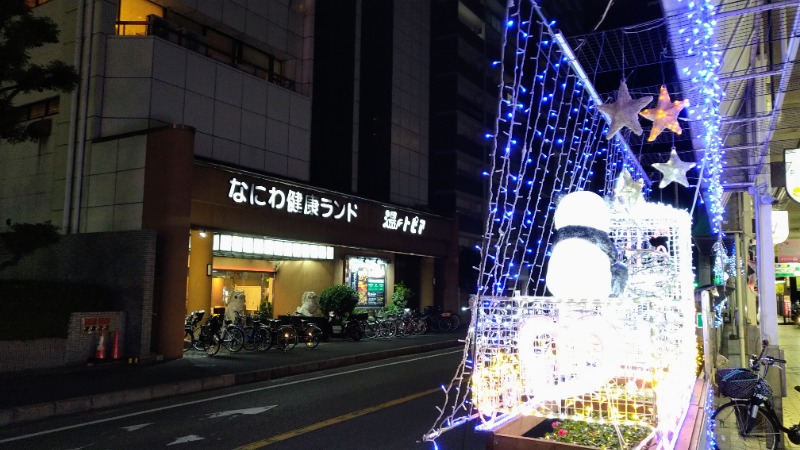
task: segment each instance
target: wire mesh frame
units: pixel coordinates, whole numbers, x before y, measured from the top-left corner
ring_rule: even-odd
[[[634,163],[627,152],[620,151],[617,143],[609,143],[603,135],[606,125],[605,119],[595,107],[589,89],[575,73],[547,25],[538,20],[535,5],[520,1],[509,13],[505,58],[497,65],[501,80],[499,112],[495,127],[487,136],[492,142],[491,167],[486,173],[489,183],[489,209],[481,251],[484,258],[480,268],[479,293],[493,295],[509,290],[543,293],[541,270],[546,264],[546,255],[552,240],[552,212],[558,195],[594,186],[604,196],[619,172]],[[633,173],[633,177],[642,177],[641,173]],[[603,171],[604,175],[594,175],[598,171]]]
[[[658,428],[662,439],[668,439],[679,426],[688,406],[694,382],[695,364],[694,305],[691,282],[691,221],[687,213],[664,205],[648,204],[634,211],[615,210],[612,216],[612,237],[618,248],[625,249],[630,276],[627,290],[621,298],[580,300],[545,297],[481,297],[474,327],[474,359],[472,379],[473,402],[487,423],[511,414],[644,424]],[[650,243],[652,237],[662,237],[659,248]]]

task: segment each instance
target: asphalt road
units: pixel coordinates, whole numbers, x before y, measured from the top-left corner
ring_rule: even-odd
[[[272,381],[143,403],[110,410],[90,412],[0,429],[0,448],[31,449],[133,449],[151,448],[232,449],[237,448],[302,449],[432,449],[435,445],[419,440],[429,429],[438,415],[436,407],[443,405],[444,395],[440,386],[449,382],[461,358],[461,348],[438,351],[391,359]],[[474,433],[474,424],[466,424],[441,436],[436,443],[440,449],[484,449],[484,436]]]

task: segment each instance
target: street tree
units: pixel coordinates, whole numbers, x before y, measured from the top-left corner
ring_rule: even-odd
[[[41,47],[46,44],[57,43],[59,32],[57,24],[47,16],[36,17],[25,0],[1,0],[0,8],[0,138],[12,143],[40,140],[43,136],[39,128],[20,124],[20,110],[13,104],[16,95],[34,92],[52,91],[71,92],[80,79],[74,67],[62,61],[54,60],[41,64],[31,61],[30,50]]]

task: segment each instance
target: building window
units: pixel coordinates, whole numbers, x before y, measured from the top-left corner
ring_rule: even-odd
[[[163,17],[164,13],[164,9],[160,6],[145,0],[121,0],[120,4],[118,20],[116,26],[116,34],[121,35],[148,35],[148,21],[150,16]]]
[[[18,121],[22,122],[54,115],[59,113],[59,96],[50,98],[17,107],[18,114]]]
[[[224,33],[196,22],[189,18],[145,0],[121,0],[116,29],[117,35],[154,35],[167,40],[268,81],[295,91],[295,82],[282,76],[282,62],[274,56],[242,42]]]

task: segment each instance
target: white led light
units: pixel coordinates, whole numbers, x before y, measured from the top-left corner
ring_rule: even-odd
[[[251,254],[254,253],[254,242],[253,238],[246,237],[242,237],[242,252]]]
[[[220,237],[219,248],[220,251],[231,251],[232,249],[232,236],[230,235],[221,235]]]
[[[240,236],[232,236],[231,245],[231,251],[236,252],[242,252],[243,248],[243,238]]]
[[[264,239],[258,238],[254,238],[253,241],[253,245],[252,252],[257,255],[263,255],[264,253]]]

